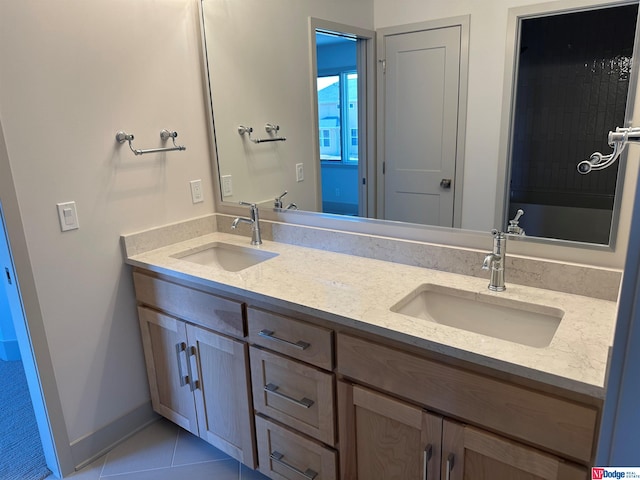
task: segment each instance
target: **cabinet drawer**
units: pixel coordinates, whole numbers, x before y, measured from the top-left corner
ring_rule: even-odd
[[[310,480],[337,480],[337,456],[336,452],[259,416],[256,416],[256,429],[258,448],[259,467],[262,473],[275,480],[300,480],[306,478]]]
[[[214,295],[139,273],[134,271],[133,276],[137,300],[141,303],[151,306],[183,319],[217,331],[239,337],[245,337],[244,319],[243,312],[244,304],[239,302]]]
[[[250,307],[248,311],[248,335],[251,342],[268,348],[327,370],[333,370],[333,334],[331,330],[291,318]]]
[[[596,430],[598,413],[596,409],[533,390],[460,369],[348,335],[339,334],[337,340],[337,371],[346,376],[441,412],[553,451],[583,462],[589,462],[592,457],[592,446]]]
[[[330,445],[335,445],[334,401],[334,375],[321,370],[255,347],[250,347],[250,359],[254,406],[257,411]]]

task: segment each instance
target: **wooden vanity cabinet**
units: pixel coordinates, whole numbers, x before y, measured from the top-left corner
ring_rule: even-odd
[[[587,469],[573,462],[588,464],[591,458],[597,415],[595,409],[552,396],[455,368],[353,336],[338,334],[337,371],[346,378],[338,382],[338,400],[341,480],[409,480],[413,479],[480,480],[508,479],[513,480],[587,479]]]
[[[341,457],[341,479],[383,480],[400,479],[432,480],[440,478],[440,469],[442,426],[443,417],[432,414],[417,406],[406,403],[363,387],[340,381],[338,387],[340,419]]]
[[[293,430],[260,415],[256,415],[256,430],[260,471],[273,480],[338,480],[337,467],[337,452],[320,443],[300,434]]]
[[[187,365],[191,366],[186,327],[186,323],[177,319],[143,307],[138,307],[138,315],[153,409],[158,413],[195,435],[199,435],[196,412],[196,408],[191,381],[193,376],[188,374]]]
[[[443,432],[441,466],[443,479],[458,480],[468,479],[487,480],[501,479],[518,480],[585,480],[587,476],[587,469],[567,462],[560,458],[490,433],[486,431],[450,420],[443,419]]]
[[[362,339],[360,332],[311,317],[298,318],[295,313],[258,308],[176,280],[136,270],[133,275],[153,407],[157,412],[273,480],[438,480],[570,480],[585,479],[593,458],[599,418],[599,404],[559,391],[497,378],[491,370],[457,367],[414,348],[410,352],[377,335]]]
[[[336,441],[335,378],[332,370],[334,362],[333,331],[295,318],[278,314],[249,306],[247,315],[249,340],[253,343],[250,349],[250,358],[259,464],[260,471],[274,480],[298,480],[303,479],[338,480]]]
[[[248,345],[242,341],[179,318],[181,307],[178,302],[167,302],[168,297],[179,300],[186,291],[191,298],[200,300],[185,306],[185,316],[200,323],[217,325],[228,331],[244,331],[243,304],[219,297],[136,272],[134,278],[139,303],[138,310],[141,333],[153,407],[155,411],[243,463],[252,468],[256,468],[255,441],[252,404],[250,395]],[[215,318],[220,313],[201,306],[201,305],[222,305],[222,318]],[[157,292],[166,292],[166,296],[156,297]],[[240,324],[232,322],[234,316]]]
[[[455,421],[366,388],[340,381],[338,389],[341,409],[341,430],[343,441],[341,445],[342,480],[437,480],[494,480],[498,479],[513,480],[577,480],[586,478],[586,470],[568,463],[559,458],[490,433]]]

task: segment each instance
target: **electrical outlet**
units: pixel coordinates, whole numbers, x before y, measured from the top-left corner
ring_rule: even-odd
[[[203,202],[203,198],[202,185],[201,179],[197,179],[199,180],[194,180],[190,182],[191,193],[192,197],[192,203],[198,203]]]
[[[297,165],[296,163],[296,181],[298,182],[302,182],[304,179],[304,174],[303,165],[302,163],[298,163]]]
[[[336,197],[340,197],[340,190],[339,188],[335,188],[335,195]]]
[[[224,197],[228,197],[233,195],[232,179],[232,175],[226,175],[221,177],[222,183],[222,196]]]

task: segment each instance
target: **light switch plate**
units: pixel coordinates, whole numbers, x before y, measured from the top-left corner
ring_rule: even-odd
[[[79,228],[79,223],[76,209],[76,205],[74,201],[70,202],[58,203],[57,206],[58,213],[61,231],[67,231],[77,229]]]
[[[296,181],[298,182],[302,182],[304,179],[304,172],[303,165],[302,163],[298,163],[297,165],[296,163]]]

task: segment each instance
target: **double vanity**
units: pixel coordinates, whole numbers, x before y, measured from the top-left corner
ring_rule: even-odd
[[[510,283],[507,269],[507,291],[491,292],[487,279],[266,240],[255,247],[247,236],[229,234],[220,215],[195,226],[176,225],[123,237],[126,261],[132,268],[153,407],[157,412],[269,478],[293,480],[458,479],[585,479],[593,461],[601,413],[608,356],[613,337],[616,307],[613,301]]]

